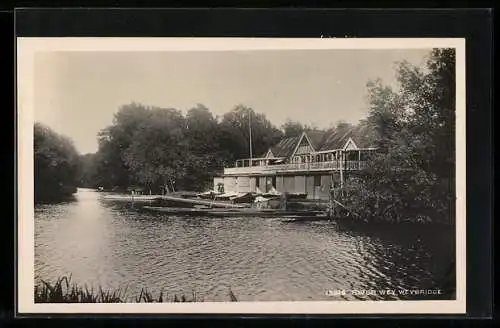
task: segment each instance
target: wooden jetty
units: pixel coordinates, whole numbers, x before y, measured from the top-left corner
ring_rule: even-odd
[[[106,195],[102,196],[103,199],[108,200],[120,201],[133,202],[142,202],[165,201],[176,205],[189,206],[205,206],[213,208],[245,208],[249,206],[244,204],[234,204],[230,202],[217,201],[201,199],[192,198],[188,198],[166,195],[120,195]]]
[[[178,204],[196,206],[201,206],[199,205],[215,208],[240,208],[240,209],[248,207],[242,204],[234,204],[230,202],[216,201],[202,199],[184,198],[177,197],[165,195],[164,196],[160,196],[159,200],[163,200],[169,202]]]
[[[138,202],[150,202],[160,199],[158,198],[162,196],[156,195],[131,195],[114,194],[110,194],[106,195],[103,195],[101,199],[117,201]]]
[[[238,208],[224,208],[226,209],[219,208],[215,209],[207,208],[183,208],[163,207],[143,206],[144,210],[168,214],[195,216],[226,217],[272,217],[295,218],[320,218],[324,219],[327,218],[324,211],[288,211],[273,209]]]

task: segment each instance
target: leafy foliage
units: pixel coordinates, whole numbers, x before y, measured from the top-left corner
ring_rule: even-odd
[[[56,133],[48,127],[36,122],[34,128],[34,172],[35,202],[56,200],[75,193],[78,184],[79,166],[79,156],[71,140],[66,137]]]
[[[405,220],[426,222],[435,221],[450,223],[454,221],[454,139],[455,79],[455,55],[453,49],[436,49],[432,53],[424,69],[413,67],[405,62],[401,62],[397,71],[400,90],[395,92],[378,80],[368,83],[369,99],[371,107],[369,117],[365,123],[372,127],[374,142],[379,149],[370,159],[368,169],[352,179],[347,185],[344,201],[364,219],[398,222]]]
[[[100,186],[106,189],[125,189],[131,185],[141,186],[153,192],[162,192],[166,190],[205,190],[211,183],[212,177],[224,167],[232,164],[236,158],[249,157],[249,125],[251,119],[252,133],[252,142],[254,157],[262,154],[271,146],[279,141],[283,134],[262,114],[254,112],[251,108],[239,105],[221,118],[214,117],[208,108],[200,104],[189,110],[184,117],[179,110],[149,107],[136,103],[132,103],[121,107],[116,114],[112,125],[102,130],[99,135],[99,151],[94,155],[94,164],[84,161],[87,185]]]

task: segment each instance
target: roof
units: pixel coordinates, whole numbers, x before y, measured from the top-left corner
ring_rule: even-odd
[[[323,151],[343,149],[350,137],[358,148],[370,148],[374,147],[370,142],[370,134],[369,127],[365,124],[359,124],[355,127],[349,126],[344,126],[326,131],[306,131],[305,134],[310,141],[315,151]],[[283,138],[280,142],[270,149],[274,157],[287,157],[291,156],[301,138],[302,134]],[[266,156],[268,152],[267,151],[262,157]]]
[[[307,131],[306,134],[312,144],[312,146],[316,151],[320,148],[324,141],[327,136],[327,133],[323,131]]]
[[[321,131],[307,131],[306,134],[309,140],[310,140],[315,151],[322,151],[342,149],[350,137],[359,148],[369,148],[374,147],[369,141],[369,133],[367,125],[359,125],[354,127],[344,127],[331,130],[327,132]],[[270,149],[275,157],[286,157],[290,156],[296,147],[302,134],[282,139],[277,145]]]
[[[278,144],[271,148],[272,153],[276,157],[288,157],[294,150],[296,146],[300,139],[301,135],[296,135],[298,136],[287,137],[282,139]]]
[[[354,129],[336,129],[327,135],[321,146],[318,150],[318,151],[322,151],[338,149],[342,149],[345,144],[352,135],[352,130]],[[356,140],[352,140],[356,143],[357,145]]]

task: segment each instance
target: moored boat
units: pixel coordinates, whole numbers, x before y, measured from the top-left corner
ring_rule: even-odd
[[[222,194],[222,193],[216,191],[210,190],[209,190],[202,193],[197,194],[196,196],[203,199],[215,199],[215,197]]]
[[[232,197],[228,198],[234,203],[252,203],[256,197],[257,196],[253,193],[245,193]]]
[[[291,193],[286,197],[290,200],[302,200],[307,198],[307,193]]]
[[[215,197],[216,200],[227,201],[228,201],[233,197],[237,197],[238,195],[237,193],[233,192],[227,192],[229,193],[225,193],[217,195]]]

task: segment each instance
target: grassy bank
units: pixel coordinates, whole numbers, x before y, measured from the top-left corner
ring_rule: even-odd
[[[156,296],[148,290],[143,288],[139,294],[132,298],[128,297],[126,289],[104,290],[100,287],[96,290],[87,288],[87,286],[82,286],[71,282],[71,277],[63,276],[52,283],[41,280],[41,283],[35,285],[34,292],[34,297],[35,303],[127,303],[134,302],[139,303],[143,302],[147,303],[158,302],[203,302],[204,300],[198,297],[195,292],[188,296],[175,294],[171,295],[164,293],[162,289]],[[228,296],[228,301],[237,301],[233,292],[229,289]]]

